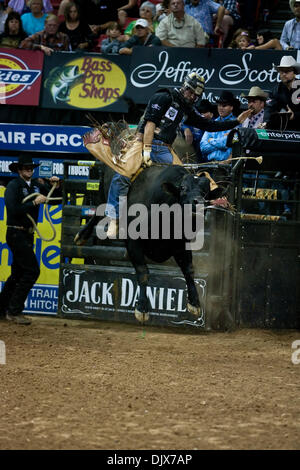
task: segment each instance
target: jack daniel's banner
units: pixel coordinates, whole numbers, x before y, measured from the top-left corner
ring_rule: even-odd
[[[134,312],[136,302],[139,296],[139,289],[135,276],[132,271],[127,268],[112,268],[100,266],[87,269],[78,265],[63,265],[61,269],[60,280],[61,285],[59,303],[59,314],[66,317],[95,318],[110,321],[119,321],[131,323],[135,322]],[[186,310],[186,282],[182,275],[175,276],[151,271],[147,293],[150,304],[150,321],[151,325],[174,324],[196,320],[196,317],[192,317]],[[196,326],[205,327],[205,303],[207,288],[206,274],[195,280],[203,310]]]

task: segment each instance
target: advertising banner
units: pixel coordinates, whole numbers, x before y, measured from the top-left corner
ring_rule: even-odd
[[[64,172],[64,160],[60,158],[56,159],[50,158],[33,158],[33,162],[40,165],[34,169],[33,178],[49,178],[52,176],[58,176],[59,178],[63,178]],[[83,164],[82,165],[83,161],[79,161],[80,164],[74,165],[69,165],[68,170],[68,176],[75,179],[89,178],[90,166]],[[17,158],[13,157],[5,156],[0,156],[0,176],[11,177],[17,176],[9,170],[9,165],[13,162],[17,162]]]
[[[60,257],[61,222],[62,216],[62,211],[61,204],[57,206],[49,206],[49,214],[55,229],[56,233],[54,240],[50,242],[46,242],[35,236],[34,249],[41,271],[39,278],[28,296],[24,312],[29,313],[56,314],[57,310]],[[4,196],[5,188],[0,185],[0,286],[9,277],[11,269],[12,255],[10,250],[6,242],[6,211],[4,201]],[[44,205],[41,205],[39,213],[38,224],[38,229],[44,238],[51,238],[53,232],[45,212]]]
[[[40,51],[28,51],[20,49],[0,48],[0,92],[1,104],[39,106],[39,101],[44,57],[44,53]]]
[[[82,137],[85,133],[93,129],[86,126],[66,126],[18,124],[0,124],[0,149],[5,150],[28,151],[35,152],[86,153],[89,151],[84,147]]]
[[[57,108],[93,110],[124,112],[128,112],[128,107],[127,102],[124,98],[127,90],[127,72],[130,62],[130,58],[124,56],[114,55],[106,56],[98,54],[66,53],[60,53],[45,57],[44,72],[44,77],[42,95],[42,107],[49,108]]]
[[[129,94],[134,91],[134,102],[139,103],[146,103],[155,91],[159,88],[173,88],[179,86],[186,75],[193,70],[205,77],[205,91],[202,97],[215,103],[222,90],[230,90],[244,105],[248,102],[244,99],[253,85],[258,86],[267,92],[271,91],[279,80],[279,74],[275,68],[280,62],[281,56],[286,55],[286,51],[260,50],[251,51],[223,49],[157,48],[136,48],[132,56],[131,69],[129,77]],[[297,51],[289,51],[289,55],[297,58]]]
[[[123,267],[120,272],[117,268],[90,266],[86,270],[84,266],[68,265],[63,265],[61,269],[59,301],[59,313],[64,316],[87,317],[103,319],[110,321],[135,322],[134,312],[140,289],[137,283],[136,276],[129,270]],[[147,291],[150,307],[151,324],[168,324],[186,319],[187,315],[187,296],[186,283],[184,277],[168,273],[158,272],[152,269]],[[198,326],[205,326],[205,306],[207,290],[207,275],[203,273],[201,277],[195,279],[197,289],[203,308]]]

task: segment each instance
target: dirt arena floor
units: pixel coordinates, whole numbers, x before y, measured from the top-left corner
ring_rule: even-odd
[[[240,330],[229,333],[217,333],[185,334],[177,330],[109,323],[68,320],[49,317],[32,317],[31,327],[0,321],[0,338],[6,345],[6,365],[0,365],[0,449],[146,449],[150,450],[179,449],[300,449],[300,365],[292,364],[292,342],[300,339],[300,331]]]

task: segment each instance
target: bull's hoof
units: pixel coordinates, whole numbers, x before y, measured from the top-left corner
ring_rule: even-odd
[[[193,304],[187,303],[187,310],[193,315],[197,317],[199,317],[201,313],[201,308],[199,305],[198,307],[191,305]]]
[[[135,309],[135,317],[140,323],[144,323],[148,321],[150,317],[149,313],[145,312],[140,312],[139,310]]]

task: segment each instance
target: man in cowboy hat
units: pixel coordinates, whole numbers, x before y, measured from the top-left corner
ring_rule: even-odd
[[[226,146],[227,137],[229,133],[227,130],[219,132],[205,132],[200,143],[200,147],[203,158],[207,161],[218,161],[227,160],[230,156],[232,149]],[[239,102],[230,91],[224,90],[217,101],[217,107],[219,116],[214,122],[225,122],[235,120],[235,116],[238,114]]]
[[[250,90],[248,95],[245,97],[248,102],[248,109],[252,109],[252,115],[243,122],[242,127],[249,128],[258,128],[264,121],[264,111],[265,105],[267,98],[267,93],[263,91],[259,86],[253,86]]]
[[[28,214],[37,222],[39,211],[39,206],[46,201],[46,197],[52,185],[59,184],[59,178],[54,176],[49,179],[49,184],[40,182],[40,180],[32,179],[34,169],[40,165],[34,163],[29,155],[20,155],[18,161],[10,164],[9,167],[10,171],[18,173],[18,177],[8,183],[5,193],[5,202],[7,213],[7,227],[6,240],[13,256],[13,261],[11,267],[11,274],[5,283],[0,295],[0,316],[5,316],[7,320],[19,324],[27,325],[31,323],[30,320],[22,315],[25,301],[31,289],[39,276],[40,270],[36,257],[33,250],[33,242],[34,238],[32,224],[27,215]],[[24,198],[37,192],[37,196],[23,203]],[[61,191],[58,187],[53,193],[53,197],[61,196]]]
[[[287,21],[284,25],[280,39],[280,42],[284,50],[288,50],[293,49],[298,50],[300,47],[300,1],[296,0],[290,0],[290,7],[292,11],[295,16],[293,19]]]
[[[265,120],[267,123],[267,128],[285,130],[300,130],[300,86],[297,84],[296,75],[300,73],[300,64],[291,56],[283,56],[279,65],[275,66],[280,76],[280,82],[271,93],[265,111]]]

